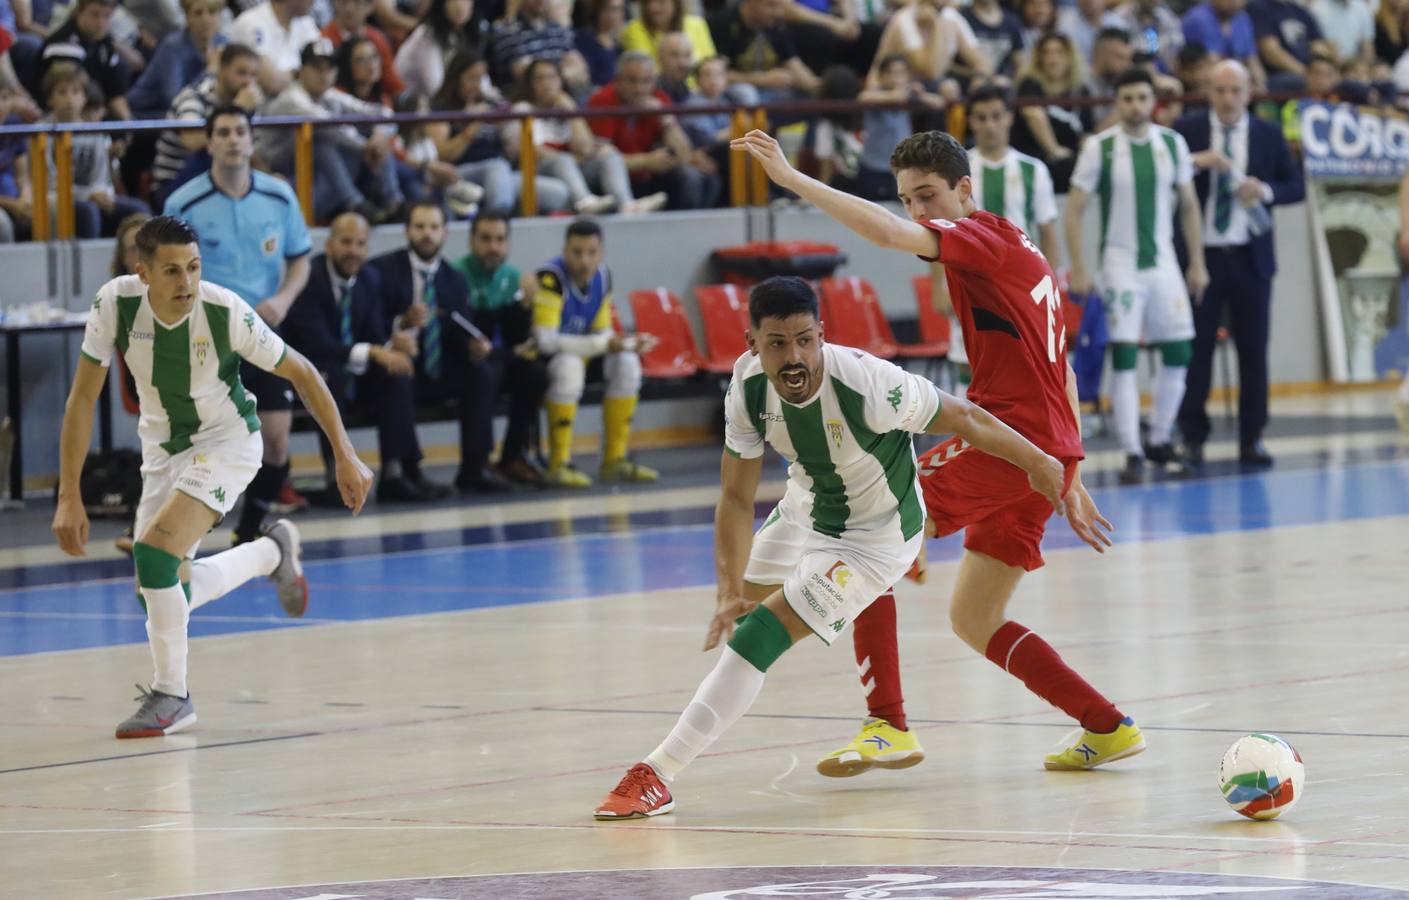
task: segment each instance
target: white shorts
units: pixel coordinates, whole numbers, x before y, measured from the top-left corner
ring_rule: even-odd
[[[232,510],[262,464],[263,446],[261,434],[257,431],[243,437],[191,447],[172,456],[156,446],[143,448],[142,480],[143,488],[136,515],[134,534],[140,538],[174,491],[186,494],[214,511],[222,518]],[[185,555],[193,556],[199,545],[199,539]]]
[[[1125,267],[1114,267],[1104,270],[1101,277],[1102,297],[1111,343],[1137,344],[1143,341],[1148,344],[1155,344],[1193,339],[1195,332],[1192,310],[1183,275],[1174,264],[1166,264],[1152,269],[1136,270]]]
[[[831,538],[813,531],[809,523],[798,521],[780,506],[774,509],[754,537],[744,580],[755,585],[782,585],[784,597],[793,610],[821,640],[830,645],[856,616],[903,577],[919,554],[923,532],[908,541],[863,541],[852,538]]]

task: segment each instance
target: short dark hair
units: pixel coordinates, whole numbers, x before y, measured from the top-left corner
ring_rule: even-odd
[[[570,223],[565,234],[565,242],[574,237],[595,237],[604,240],[602,228],[595,220],[588,218],[578,218]]]
[[[214,108],[207,117],[205,125],[205,132],[208,140],[213,134],[216,119],[227,116],[237,116],[243,118],[247,126],[252,129],[252,121],[250,111],[240,106],[232,104],[226,104]]]
[[[248,45],[240,43],[229,43],[222,49],[218,65],[223,68],[245,58],[259,59],[259,53]]]
[[[980,103],[997,101],[1002,103],[1005,107],[1010,108],[1012,104],[1008,90],[1000,84],[989,81],[978,85],[969,95],[968,104],[970,108]]]
[[[1116,94],[1123,88],[1131,85],[1142,84],[1149,86],[1154,92],[1154,79],[1150,72],[1143,67],[1132,66],[1118,76],[1113,87]]]
[[[751,289],[749,299],[749,314],[752,327],[758,328],[764,319],[769,317],[786,318],[801,314],[811,315],[815,319],[819,318],[817,297],[809,282],[796,276],[775,276],[762,281]]]
[[[511,227],[511,220],[509,215],[505,212],[495,209],[486,209],[478,212],[472,221],[470,231],[473,234],[481,222],[489,223],[494,222],[502,222],[508,232]]]
[[[1208,48],[1200,41],[1188,41],[1181,47],[1177,55],[1177,65],[1182,66],[1194,65],[1203,61],[1209,56]]]
[[[163,215],[154,217],[145,222],[138,230],[133,241],[142,259],[150,261],[160,246],[169,245],[183,246],[194,243],[199,244],[198,235],[192,226],[184,219],[174,216]]]
[[[1115,26],[1107,26],[1100,29],[1097,33],[1093,41],[1092,46],[1104,41],[1113,40],[1128,44],[1131,43],[1131,37],[1129,31],[1123,28]]]
[[[97,5],[101,5],[106,7],[113,8],[118,5],[118,0],[78,0],[73,11],[78,12],[90,6]]]
[[[1322,53],[1311,53],[1306,64],[1308,68],[1313,64],[1321,63],[1329,65],[1336,68],[1339,73],[1340,67],[1337,61],[1332,57]]]
[[[938,175],[952,187],[956,186],[961,178],[971,174],[968,154],[961,143],[950,134],[936,130],[913,134],[900,142],[891,154],[890,163],[893,174],[909,168]]]
[[[415,201],[408,206],[405,212],[404,224],[409,226],[413,218],[416,211],[422,209],[430,209],[435,211],[440,217],[443,223],[447,220],[447,216],[441,204],[433,200],[427,199],[421,199]]]

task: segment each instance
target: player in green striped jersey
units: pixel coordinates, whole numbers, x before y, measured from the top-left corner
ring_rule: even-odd
[[[1121,123],[1087,139],[1079,154],[1068,195],[1065,226],[1071,262],[1070,287],[1076,293],[1087,294],[1092,286],[1083,255],[1082,218],[1089,195],[1097,196],[1101,213],[1100,282],[1112,349],[1112,408],[1119,440],[1127,460],[1120,477],[1123,484],[1141,481],[1147,454],[1151,462],[1184,470],[1172,447],[1171,432],[1184,394],[1187,366],[1192,356],[1194,325],[1190,298],[1200,299],[1209,279],[1204,260],[1200,209],[1193,184],[1194,170],[1188,147],[1180,134],[1151,122],[1155,99],[1152,76],[1135,67],[1116,80],[1116,107]],[[1135,370],[1140,342],[1161,350],[1161,367],[1155,376],[1148,448],[1142,448],[1139,432],[1139,397]],[[1182,275],[1175,254],[1172,228],[1176,202],[1189,261]]]
[[[725,446],[721,464],[722,489],[715,516],[716,608],[705,642],[706,651],[727,638],[716,664],[661,745],[628,772],[595,810],[597,819],[635,818],[665,814],[675,806],[667,784],[752,706],[771,664],[796,642],[813,633],[830,645],[852,619],[906,572],[922,544],[924,517],[912,433],[953,433],[967,443],[1023,469],[1032,486],[1062,511],[1063,465],[982,408],[942,392],[927,381],[860,350],[824,343],[814,292],[802,278],[768,278],[750,292],[749,351],[738,359],[726,400]],[[755,536],[753,509],[767,442],[790,462],[786,493]]]
[[[92,307],[62,427],[58,501],[52,528],[64,552],[84,556],[89,524],[79,491],[81,471],[91,438],[93,412],[114,350],[122,352],[139,394],[143,490],[137,513],[133,554],[155,672],[150,690],[141,687],[140,709],[116,729],[118,738],[158,736],[185,728],[197,720],[186,685],[188,611],[222,596],[258,574],[273,578],[286,614],[303,615],[307,601],[296,529],[281,519],[260,538],[199,561],[190,561],[204,534],[232,509],[260,466],[263,453],[254,399],[241,384],[239,370],[242,359],[290,381],[334,447],[337,484],[345,505],[360,512],[373,476],[356,456],[334,402],[317,370],[299,353],[289,348],[237,294],[202,280],[197,233],[182,219],[162,215],[147,222],[137,233],[138,275],[118,277],[101,287]]]

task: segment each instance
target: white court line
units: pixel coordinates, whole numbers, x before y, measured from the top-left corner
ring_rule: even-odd
[[[1327,838],[1308,841],[1302,838],[1268,838],[1216,835],[1085,832],[958,829],[743,825],[720,826],[690,825],[682,828],[693,832],[795,834],[958,836],[972,836],[986,838],[1065,838],[1116,840],[1217,842],[1225,844],[1288,845],[1303,850],[1320,846],[1339,845],[1388,849],[1409,849],[1409,843],[1359,840],[1355,838]],[[593,823],[567,824],[454,823],[450,824],[370,824],[364,825],[189,826],[164,830],[182,833],[256,833],[378,831],[459,831],[470,832],[573,830],[612,828]],[[129,834],[142,826],[123,828],[72,828],[0,829],[0,835],[75,834]],[[1219,852],[1219,848],[1206,848],[1210,852]]]

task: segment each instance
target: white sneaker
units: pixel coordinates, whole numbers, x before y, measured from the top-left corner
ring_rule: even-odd
[[[622,213],[636,214],[649,213],[661,210],[668,204],[668,194],[664,192],[657,192],[634,200],[630,202],[622,209]]]
[[[587,215],[593,215],[607,212],[615,208],[616,202],[614,197],[590,194],[581,198],[574,203],[574,208],[577,213]]]

